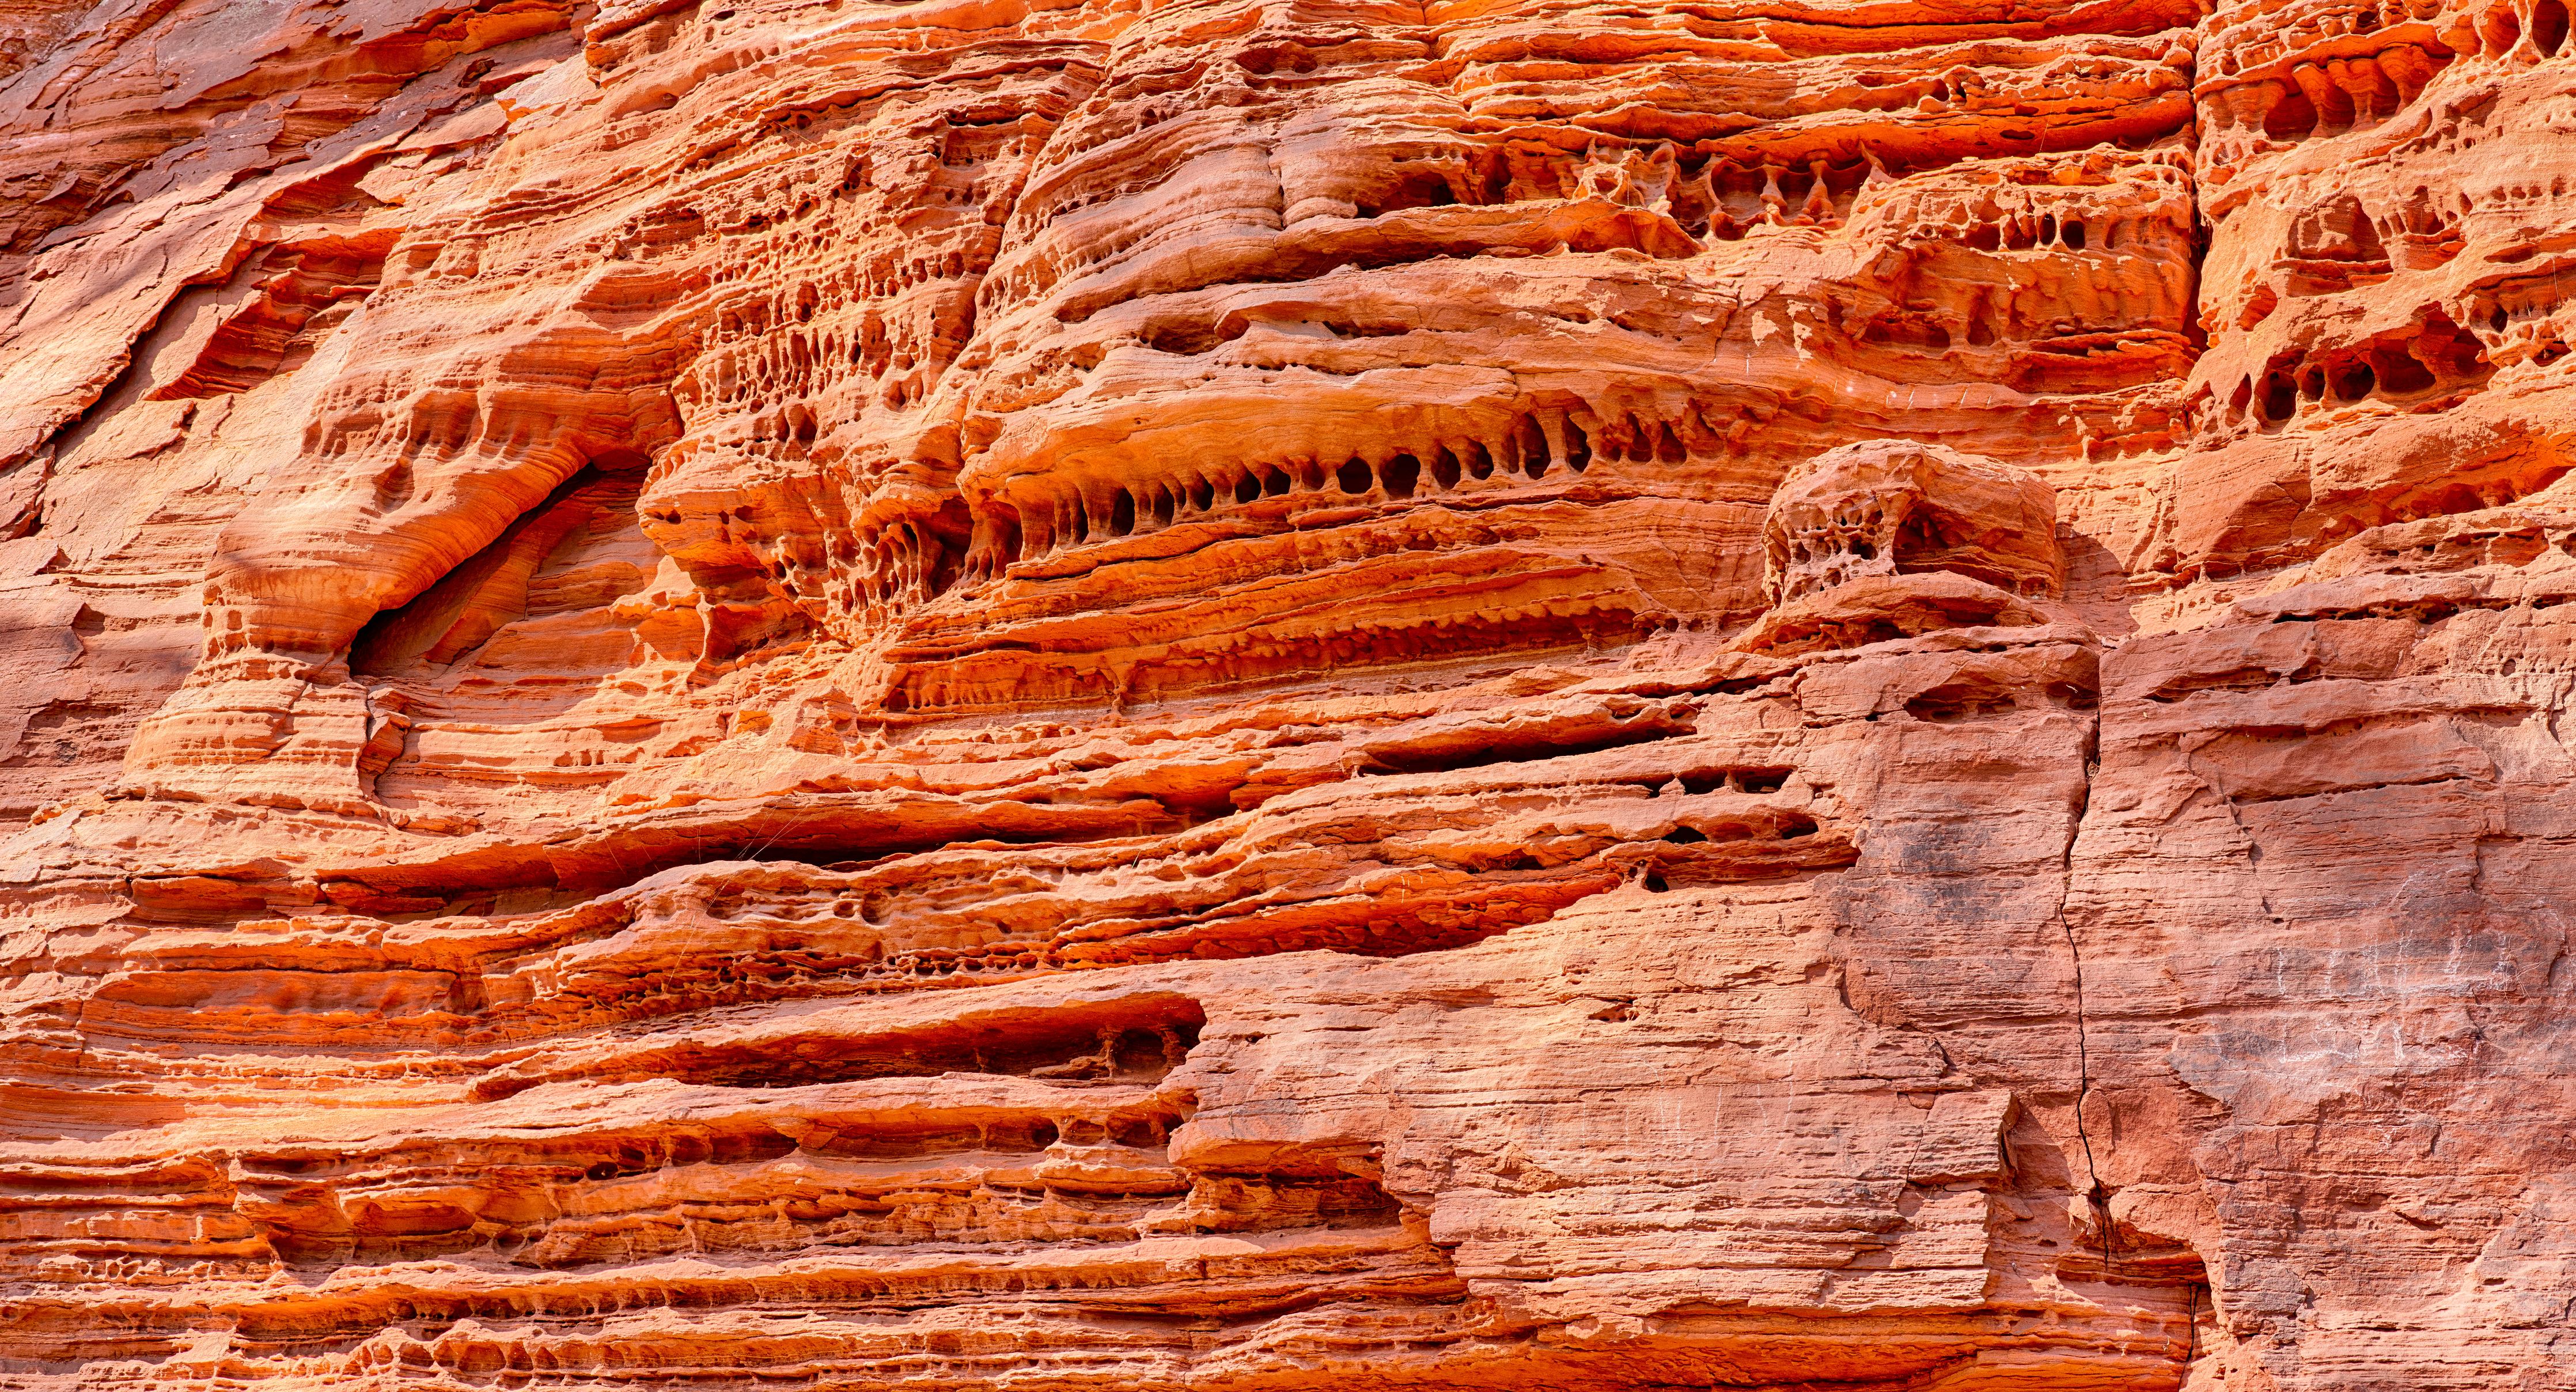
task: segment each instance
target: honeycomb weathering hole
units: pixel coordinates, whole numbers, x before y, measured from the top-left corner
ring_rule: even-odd
[[[2568,897],[2567,498],[2567,0],[2286,8],[2234,3],[1713,14],[1704,6],[938,6],[436,5],[198,0],[183,6],[20,5],[0,46],[11,248],[0,260],[0,911],[18,965],[0,1086],[0,1383],[289,1389],[397,1384],[1119,1388],[2149,1387],[2558,1386],[2572,1278],[2548,1241],[2576,1200],[2546,1125],[2570,1008],[2530,940]]]

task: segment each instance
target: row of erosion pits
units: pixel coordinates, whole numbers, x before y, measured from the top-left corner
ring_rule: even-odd
[[[2536,62],[2553,59],[2566,50],[2570,29],[2570,13],[2562,0],[2535,0],[2527,6],[2499,3],[2479,18],[2476,28],[2479,55],[2492,60]]]
[[[1012,562],[1105,538],[1118,538],[1217,516],[1235,508],[1304,495],[1311,501],[1345,498],[1354,503],[1398,501],[1479,484],[1545,480],[1560,470],[1580,476],[1594,464],[1596,434],[1606,457],[1674,463],[1721,448],[1720,439],[1694,414],[1679,423],[1624,416],[1590,431],[1568,411],[1521,414],[1497,441],[1464,440],[1372,459],[1354,455],[1335,465],[1303,458],[1214,467],[1173,478],[1117,485],[1098,494],[1071,489],[1042,498],[992,502],[980,510],[977,540],[964,569],[968,577],[991,578]]]
[[[2494,372],[2478,339],[2435,309],[2421,329],[2382,335],[2350,347],[2302,352],[2294,348],[2274,355],[2259,375],[2243,375],[2227,400],[2223,421],[2272,429],[2284,426],[2304,410],[2348,406],[2374,398],[2402,406],[2415,405],[2428,395],[2476,388]]]
[[[2378,52],[2294,64],[2287,82],[2268,82],[2273,98],[2261,117],[2264,134],[2276,140],[2299,140],[2321,133],[2336,133],[2389,118],[2413,102],[2430,80],[2459,55],[2437,43],[2425,48],[2400,42]],[[2488,9],[2465,34],[2455,29],[2443,37],[2469,56],[2501,63],[2533,64],[2557,58],[2567,51],[2571,17],[2563,0],[2536,0],[2528,5],[2502,4]]]

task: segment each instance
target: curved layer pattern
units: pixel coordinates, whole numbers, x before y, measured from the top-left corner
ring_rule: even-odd
[[[0,1382],[12,1387],[1435,1388],[2566,1388],[2568,1023],[2576,508],[2568,473],[2569,19],[2561,0],[1720,4],[1502,0],[742,0],[0,4],[0,943]]]

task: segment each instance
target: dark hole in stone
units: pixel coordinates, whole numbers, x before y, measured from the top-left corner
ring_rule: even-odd
[[[2404,395],[2431,389],[2437,384],[2433,374],[2400,343],[2381,343],[2373,346],[2368,357],[2379,386],[2392,394]]]
[[[2519,40],[2521,32],[2519,19],[2510,7],[2500,6],[2490,11],[2484,22],[2483,31],[2488,56],[2501,56],[2513,49]]]
[[[1147,346],[1161,352],[1179,355],[1194,355],[1210,351],[1222,341],[1214,325],[1192,324],[1164,324],[1150,327],[1142,337]]]
[[[1138,1148],[1149,1148],[1167,1144],[1167,1138],[1162,1119],[1151,1115],[1134,1116],[1113,1116],[1108,1123],[1108,1130],[1111,1140],[1118,1144]]]
[[[2288,93],[2265,116],[2264,129],[2267,136],[2276,139],[2301,139],[2313,132],[2317,123],[2316,109],[2305,93],[2294,89]]]
[[[1059,1134],[1057,1126],[1051,1121],[1042,1119],[1020,1120],[1015,1119],[989,1123],[985,1126],[981,1142],[982,1148],[993,1151],[1023,1153],[1042,1151],[1055,1144]]]
[[[1528,477],[1534,479],[1544,476],[1551,462],[1551,448],[1540,426],[1534,418],[1525,416],[1517,424],[1515,441],[1521,460],[1522,472]]]
[[[1612,458],[1623,458],[1633,462],[1647,462],[1653,458],[1653,432],[1651,427],[1631,414],[1625,422],[1624,441],[1615,445],[1608,452]]]
[[[2277,423],[2288,420],[2296,409],[2297,395],[2295,385],[2286,373],[2276,370],[2266,374],[2261,387],[2262,411],[2266,420]]]
[[[1409,497],[1414,493],[1421,471],[1419,462],[1409,454],[1399,454],[1387,463],[1382,472],[1382,479],[1387,492],[1392,497]]]
[[[1445,176],[1435,171],[1418,170],[1407,175],[1378,203],[1360,205],[1357,215],[1366,218],[1379,216],[1383,213],[1421,207],[1449,206],[1457,201],[1454,190]]]
[[[2486,362],[2483,345],[2470,334],[2462,330],[2437,309],[2430,313],[2414,347],[2415,353],[2426,361],[2436,375],[2443,378],[2483,380],[2490,370]]]
[[[755,1131],[744,1133],[720,1133],[711,1138],[709,1160],[714,1163],[729,1164],[776,1160],[798,1149],[797,1142],[787,1136],[764,1127]]]

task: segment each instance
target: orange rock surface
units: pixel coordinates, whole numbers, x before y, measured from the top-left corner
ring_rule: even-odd
[[[0,0],[0,1385],[10,1388],[1623,1389],[2576,1389],[2576,971],[2565,968],[2576,883],[2576,362],[2576,53],[2564,0],[1800,0],[921,0]]]

